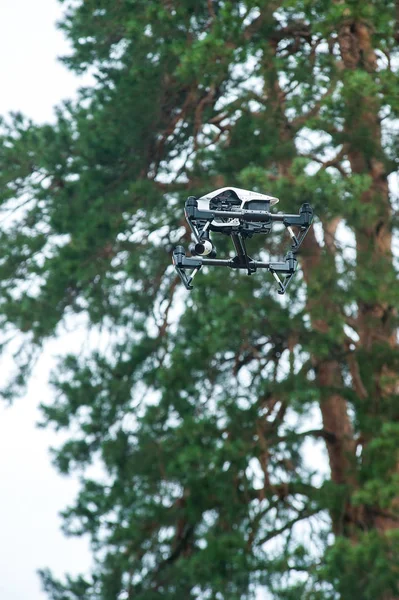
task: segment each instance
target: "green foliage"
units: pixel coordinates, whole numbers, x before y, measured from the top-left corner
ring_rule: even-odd
[[[356,545],[351,544],[349,540],[342,538],[338,538],[333,547],[326,553],[326,564],[325,571],[339,595],[343,598],[354,595],[367,600],[374,598],[394,597],[399,592],[398,583],[398,575],[399,543],[397,531],[393,531],[386,535],[379,535],[375,532],[368,532],[361,534]]]
[[[94,72],[95,86],[80,91],[78,101],[59,105],[56,125],[36,126],[17,113],[1,121],[0,201],[6,220],[0,236],[0,318],[5,338],[22,332],[15,382],[5,383],[4,396],[11,400],[21,391],[41,345],[81,314],[95,331],[102,330],[109,339],[108,347],[61,357],[51,379],[55,399],[43,408],[43,424],[69,434],[52,456],[60,473],[80,472],[82,486],[74,504],[63,511],[66,535],[89,535],[97,562],[90,577],[56,581],[47,570],[40,575],[51,600],[197,599],[236,600],[255,598],[260,588],[276,599],[392,599],[397,592],[398,404],[395,334],[398,325],[396,276],[387,240],[398,224],[391,216],[386,181],[398,165],[398,137],[392,124],[399,114],[395,2],[316,0],[257,1],[64,0],[65,16],[60,25],[72,44],[72,54],[62,60],[74,72]],[[169,260],[173,246],[189,237],[183,226],[183,199],[230,183],[281,197],[282,210],[295,213],[304,201],[315,207],[317,240],[311,231],[300,255],[302,266],[286,300],[278,297],[271,277],[203,269],[190,296],[182,291]],[[278,229],[265,239],[249,239],[250,254],[282,255],[288,241]],[[315,458],[322,444],[332,472],[326,475]],[[220,256],[228,252],[228,239],[215,240]],[[92,479],[90,466],[101,465],[103,476]],[[372,44],[377,66],[371,67],[368,43]],[[343,401],[352,418],[349,424],[339,402]],[[346,49],[355,63],[345,64]]]

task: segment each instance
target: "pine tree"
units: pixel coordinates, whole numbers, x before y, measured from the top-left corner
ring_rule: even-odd
[[[55,126],[36,126],[19,114],[3,120],[0,171],[2,209],[12,214],[1,234],[1,321],[4,333],[20,331],[24,337],[17,377],[3,394],[13,399],[26,380],[34,356],[65,320],[84,312],[91,325],[109,331],[111,349],[64,358],[53,376],[54,402],[42,407],[46,424],[69,432],[69,440],[55,452],[55,464],[62,473],[83,472],[81,490],[75,504],[64,511],[65,531],[72,535],[90,534],[96,565],[92,575],[60,582],[42,571],[43,584],[52,600],[252,599],[262,587],[272,599],[399,599],[398,345],[398,291],[393,250],[398,204],[389,182],[398,165],[398,63],[399,19],[396,1],[292,0],[272,1],[66,0],[62,26],[74,48],[64,63],[77,73],[92,70],[97,84],[80,92],[79,102],[60,105]],[[278,298],[272,278],[203,270],[191,295],[184,293],[169,261],[173,245],[190,237],[183,218],[184,199],[226,185],[238,185],[280,197],[282,210],[295,213],[302,202],[310,201],[318,218],[300,254],[301,269],[285,300]],[[266,239],[252,239],[251,251],[280,256],[287,242],[277,230]],[[312,462],[315,449],[324,447],[329,468],[327,476]],[[104,477],[89,477],[93,462],[103,465]],[[222,239],[220,254],[228,249]]]

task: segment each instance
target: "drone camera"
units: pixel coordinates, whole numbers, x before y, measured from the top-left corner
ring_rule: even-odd
[[[212,243],[209,239],[204,239],[192,244],[191,243],[190,248],[191,254],[198,256],[205,256],[216,257],[216,250]]]
[[[212,243],[208,240],[204,240],[197,243],[195,245],[194,250],[195,254],[203,256],[207,256],[208,255],[212,252],[213,248],[213,247]]]

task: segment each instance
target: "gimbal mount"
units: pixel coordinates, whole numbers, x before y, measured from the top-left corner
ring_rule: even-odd
[[[187,257],[183,246],[177,246],[173,253],[173,264],[187,290],[193,289],[192,281],[202,266],[220,266],[247,270],[248,276],[260,269],[269,270],[277,281],[279,294],[284,294],[297,268],[297,260],[295,255],[312,223],[313,211],[307,202],[302,205],[298,215],[270,212],[270,206],[277,203],[279,199],[237,188],[221,188],[198,199],[193,196],[188,197],[185,206],[185,216],[194,237],[194,242],[190,246],[191,257]],[[273,222],[280,222],[284,224],[291,238],[291,248],[282,262],[267,262],[253,260],[247,253],[245,239],[251,237],[256,233],[268,234],[271,230]],[[223,233],[231,236],[236,253],[233,258],[224,259],[216,259],[216,250],[210,238],[210,231]],[[186,269],[192,269],[191,275],[187,273]],[[297,234],[292,228],[297,227]],[[199,203],[207,205],[202,207]]]

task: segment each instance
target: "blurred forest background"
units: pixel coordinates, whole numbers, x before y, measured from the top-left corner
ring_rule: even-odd
[[[13,401],[23,390],[34,362],[46,340],[58,334],[60,324],[84,313],[92,328],[107,333],[108,345],[96,352],[65,356],[52,376],[53,402],[42,407],[44,423],[68,434],[53,456],[60,473],[81,473],[81,490],[74,505],[64,508],[64,529],[70,535],[89,534],[96,563],[92,575],[58,581],[46,570],[40,575],[50,600],[234,600],[256,598],[327,600],[393,600],[399,598],[399,509],[398,192],[395,180],[399,159],[399,3],[392,0],[240,0],[64,0],[65,16],[61,24],[74,49],[63,61],[75,73],[91,72],[97,84],[80,90],[79,100],[58,106],[56,125],[36,125],[17,113],[1,121],[0,178],[1,209],[10,216],[0,234],[0,316],[3,350],[16,334],[22,343],[15,355],[17,371],[12,381],[3,382],[3,397]],[[249,278],[237,272],[201,271],[193,293],[185,292],[170,263],[173,246],[191,239],[183,217],[184,198],[227,185],[241,186],[280,197],[279,210],[295,213],[303,202],[310,202],[318,217],[300,252],[300,269],[285,298],[278,297],[273,278],[261,273]],[[278,229],[267,238],[252,240],[251,249],[279,259],[287,243]],[[89,476],[92,464],[101,465],[101,476]]]

